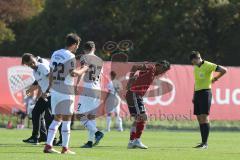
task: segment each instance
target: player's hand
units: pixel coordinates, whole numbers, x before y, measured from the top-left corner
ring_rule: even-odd
[[[217,78],[213,78],[212,80],[212,84],[213,84],[217,81],[219,80]]]

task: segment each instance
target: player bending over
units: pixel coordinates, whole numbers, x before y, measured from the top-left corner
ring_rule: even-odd
[[[49,81],[49,77],[50,69],[48,60],[39,57],[35,57],[35,56],[29,53],[25,53],[22,57],[22,64],[27,66],[33,69],[33,75],[35,79],[35,81],[34,82],[26,92],[27,96],[31,92],[37,87],[39,86],[41,90],[41,96],[38,98],[36,103],[32,111],[32,123],[33,125],[32,134],[30,138],[23,140],[23,142],[37,145],[40,142],[45,142],[47,138],[47,130],[49,126],[52,121],[51,108],[51,97],[49,93],[50,91]]]
[[[143,102],[143,97],[148,89],[152,83],[155,77],[159,76],[159,75],[163,74],[170,69],[170,63],[164,60],[164,61],[157,62],[156,64],[134,65],[131,70],[130,73],[129,80],[127,84],[127,88],[126,99],[128,106],[130,114],[134,119],[130,133],[130,140],[128,144],[128,148],[131,149],[136,148],[147,149],[148,147],[143,144],[140,139],[143,131],[144,130],[147,119],[146,109]]]
[[[50,66],[51,70],[50,74],[51,94],[51,100],[52,114],[54,115],[54,119],[49,128],[47,140],[47,143],[44,149],[44,153],[61,153],[52,148],[54,139],[57,131],[62,122],[62,149],[61,154],[75,154],[75,152],[70,151],[68,147],[70,138],[70,130],[71,120],[74,110],[74,98],[75,100],[74,91],[74,76],[80,76],[89,68],[85,66],[80,69],[79,70],[75,69],[76,61],[74,53],[76,53],[80,43],[81,38],[77,35],[72,33],[66,36],[66,48],[58,50],[54,52],[51,58]]]

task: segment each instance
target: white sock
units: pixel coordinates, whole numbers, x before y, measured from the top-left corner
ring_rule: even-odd
[[[122,118],[118,115],[117,114],[116,121],[117,126],[118,124],[118,129],[121,130],[123,130],[122,123]]]
[[[81,124],[85,126],[88,130],[88,141],[89,141],[93,142],[95,138],[95,133],[98,131],[96,127],[96,122],[95,124],[94,120],[81,120],[81,122],[80,120]]]
[[[96,120],[90,120],[90,123],[91,121],[93,128],[94,126],[94,130],[98,131],[97,127],[96,126]]]
[[[53,145],[53,141],[55,137],[57,131],[61,123],[62,122],[60,122],[53,120],[50,126],[49,125],[47,140],[47,144],[51,146]]]
[[[68,148],[70,137],[70,132],[71,130],[70,129],[71,121],[63,121],[62,124],[62,132],[61,130],[62,136],[62,146]]]
[[[94,121],[96,120],[82,120],[80,121],[82,125],[83,125],[90,131],[94,132],[94,135],[98,130],[96,127],[96,123]]]
[[[95,133],[92,131],[88,130],[88,141],[94,142],[95,137]]]
[[[111,125],[111,116],[107,116],[106,119],[107,126],[107,130],[110,131]]]

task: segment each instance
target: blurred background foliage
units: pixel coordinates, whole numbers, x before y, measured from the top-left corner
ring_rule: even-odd
[[[100,56],[106,60],[110,60],[110,55],[105,53],[102,49],[103,45],[108,41],[113,41],[118,42],[126,39],[132,41],[134,45],[133,49],[129,52],[130,61],[153,61],[157,59],[167,59],[176,64],[189,64],[188,57],[191,50],[200,50],[206,59],[220,64],[234,66],[239,65],[240,53],[240,0],[0,0],[0,56],[20,56],[25,52],[30,52],[43,57],[50,57],[53,51],[64,46],[64,38],[67,33],[71,32],[75,32],[79,34],[83,43],[89,40],[95,41]]]

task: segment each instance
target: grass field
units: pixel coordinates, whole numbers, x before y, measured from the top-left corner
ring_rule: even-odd
[[[212,132],[210,137],[209,148],[208,150],[197,150],[192,148],[199,140],[199,132],[162,131],[158,130],[158,131],[149,130],[145,131],[142,139],[145,144],[149,146],[149,150],[143,150],[137,149],[131,150],[125,149],[128,141],[128,130],[121,133],[113,131],[105,134],[103,141],[96,147],[92,149],[81,149],[78,147],[86,141],[86,131],[72,131],[71,143],[71,147],[73,151],[77,152],[77,155],[58,155],[42,154],[43,144],[36,146],[34,146],[22,143],[22,139],[27,138],[30,134],[32,130],[12,130],[0,129],[0,160],[17,160],[21,159],[28,160],[63,160],[67,159],[76,160],[84,159],[89,160],[204,160],[227,160],[237,160],[240,156],[240,132]]]

